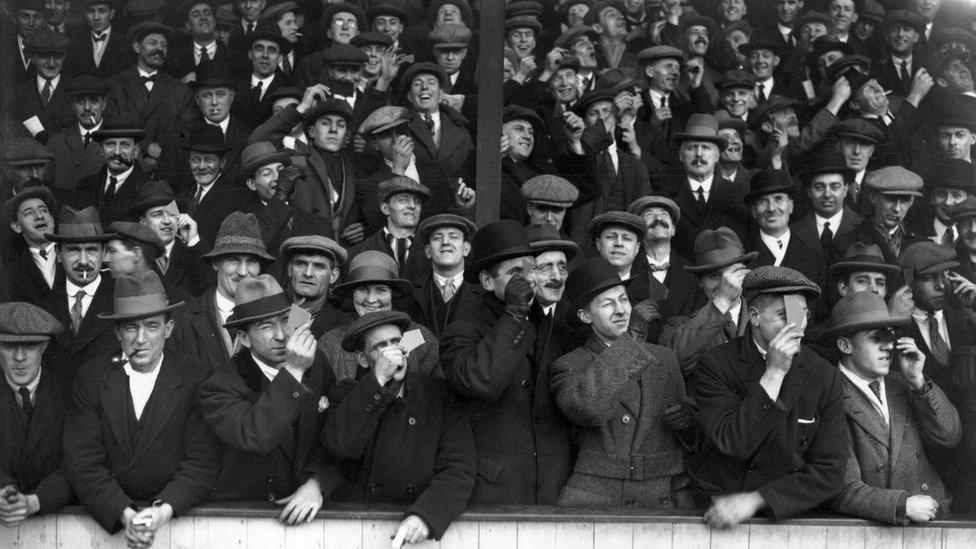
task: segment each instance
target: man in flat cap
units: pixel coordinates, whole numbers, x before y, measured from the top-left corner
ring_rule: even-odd
[[[948,213],[950,207],[976,195],[976,171],[971,163],[964,160],[949,158],[939,162],[937,169],[932,171],[924,182],[925,201],[911,211],[912,215],[906,221],[912,228],[915,233],[932,241],[953,248],[958,237],[958,233]]]
[[[38,304],[50,295],[54,287],[64,279],[64,272],[58,260],[55,244],[46,238],[47,233],[54,230],[54,219],[53,212],[57,206],[55,197],[45,186],[27,186],[3,204],[3,219],[9,226],[15,238],[8,240],[10,249],[5,251],[7,256],[1,278],[0,301],[21,301]]]
[[[533,177],[521,185],[520,192],[524,201],[527,215],[526,225],[547,223],[555,227],[558,231],[562,231],[567,210],[574,206],[580,195],[580,191],[570,181],[558,176],[544,174]]]
[[[30,136],[22,136],[4,140],[0,145],[0,161],[4,166],[8,180],[2,182],[3,193],[9,197],[14,191],[14,186],[23,185],[32,178],[44,181],[50,181],[50,163],[55,159],[51,150]]]
[[[220,467],[220,446],[202,417],[197,389],[209,373],[197,358],[180,353],[165,344],[175,325],[172,315],[184,302],[170,302],[157,275],[151,270],[136,277],[122,276],[116,282],[113,309],[98,315],[113,326],[117,344],[103,346],[99,357],[85,365],[75,381],[71,410],[65,421],[65,472],[81,503],[97,523],[111,534],[123,529],[129,546],[148,547],[154,542],[156,533],[175,516],[180,516],[209,497]]]
[[[64,328],[53,316],[33,304],[21,302],[0,303],[0,366],[7,386],[0,388],[0,449],[0,521],[6,526],[14,526],[34,514],[54,512],[70,502],[72,494],[62,467],[62,435],[65,416],[68,408],[68,386],[45,365],[42,356],[51,339]]]
[[[446,380],[406,368],[406,351],[400,343],[411,321],[407,314],[395,310],[366,313],[348,327],[342,339],[343,350],[354,353],[365,373],[355,380],[343,380],[329,395],[330,405],[322,431],[322,445],[330,456],[341,461],[345,468],[344,483],[332,497],[337,500],[361,503],[388,503],[406,507],[403,518],[392,536],[394,545],[440,539],[450,524],[465,509],[475,484],[477,460],[470,422]],[[406,455],[412,456],[408,462],[401,457]]]
[[[399,39],[404,30],[409,18],[407,12],[394,3],[385,2],[373,6],[367,13],[367,17],[370,29],[375,32],[380,32],[386,34],[390,37],[392,42],[391,46],[395,49],[400,49],[401,45]]]
[[[646,91],[641,96],[643,103],[638,112],[639,119],[661,128],[664,135],[665,145],[669,144],[675,134],[680,132],[685,128],[692,113],[710,113],[714,111],[714,106],[706,90],[699,84],[704,75],[703,64],[700,60],[684,67],[685,58],[683,52],[671,46],[653,46],[640,52],[636,65],[639,70],[639,74],[646,84]],[[691,83],[688,100],[674,93],[681,77],[683,68],[688,72]],[[670,153],[657,155],[663,162],[672,163],[676,155],[676,149],[672,144],[669,148]],[[698,69],[691,75],[692,68]]]
[[[32,58],[30,75],[26,81],[20,83],[14,91],[16,115],[39,141],[46,142],[50,135],[74,123],[74,114],[72,110],[70,97],[64,91],[68,79],[62,75],[66,54],[70,46],[69,40],[61,34],[47,30],[42,30],[33,34],[27,41],[27,46]]]
[[[133,117],[104,123],[98,131],[92,133],[93,139],[99,144],[105,163],[104,167],[93,175],[78,181],[75,191],[76,197],[75,202],[80,206],[93,206],[97,208],[102,219],[106,223],[125,219],[125,214],[133,203],[141,187],[150,177],[143,168],[141,143],[146,134]]]
[[[691,392],[698,404],[699,418],[708,442],[696,455],[689,471],[698,489],[713,497],[704,518],[714,528],[731,528],[765,510],[777,521],[812,509],[838,494],[844,485],[844,474],[848,448],[844,411],[842,382],[839,371],[800,343],[812,302],[820,296],[820,289],[800,273],[786,267],[764,266],[751,271],[743,280],[742,287],[749,314],[749,326],[745,334],[700,356],[692,379]]]
[[[120,4],[112,0],[83,0],[85,24],[69,33],[69,38],[76,47],[69,52],[65,66],[67,73],[74,76],[81,75],[89,75],[103,80],[110,78],[130,64],[133,56],[131,46],[125,34],[125,29],[115,25],[116,7]]]
[[[79,180],[95,175],[106,163],[98,142],[93,136],[103,126],[107,96],[109,88],[106,83],[91,75],[82,75],[73,78],[65,84],[65,91],[69,95],[76,122],[55,133],[48,139],[47,146],[54,153],[53,180],[54,186],[60,189],[73,190]]]
[[[478,307],[481,303],[483,290],[480,286],[464,280],[465,262],[471,251],[471,239],[476,229],[474,223],[461,216],[446,213],[428,217],[419,223],[416,233],[418,247],[423,245],[424,253],[429,262],[431,271],[428,275],[413,280],[416,287],[413,294],[417,310],[413,316],[420,323],[424,325],[439,339],[446,328],[454,321],[460,311]]]
[[[910,318],[891,315],[882,296],[869,292],[858,292],[841,299],[832,311],[832,325],[823,338],[833,341],[841,356],[838,367],[843,376],[845,414],[850,432],[851,452],[847,459],[846,486],[831,505],[837,511],[890,524],[907,524],[911,522],[927,522],[949,513],[950,494],[925,455],[926,447],[951,448],[957,445],[962,435],[958,413],[941,389],[924,374],[925,357],[911,337],[900,336],[898,330],[910,322]]]
[[[340,269],[348,257],[347,251],[332,239],[320,235],[311,234],[293,236],[285,240],[281,245],[278,258],[286,265],[285,270],[287,284],[286,293],[294,304],[306,310],[311,316],[310,331],[317,341],[326,331],[349,324],[352,320],[350,316],[336,308],[329,300],[331,294],[330,290],[339,278]]]
[[[289,327],[290,302],[282,289],[269,274],[243,280],[235,295],[233,312],[224,325],[236,333],[243,347],[205,381],[200,390],[200,404],[207,421],[226,447],[222,469],[213,493],[214,499],[270,502],[283,507],[278,521],[292,525],[312,520],[338,481],[331,465],[327,463],[318,441],[326,410],[330,405],[327,395],[335,383],[335,376],[324,355],[318,352],[307,322],[293,328]]]

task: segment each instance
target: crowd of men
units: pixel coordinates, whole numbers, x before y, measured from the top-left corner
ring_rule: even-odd
[[[75,502],[134,547],[149,547],[162,524],[205,501],[244,501],[279,506],[282,523],[307,522],[332,502],[402,505],[398,544],[438,538],[468,505],[637,506],[660,510],[699,509],[712,527],[728,529],[756,515],[781,519],[820,509],[901,525],[976,511],[976,256],[976,83],[976,7],[948,0],[575,0],[506,2],[500,149],[477,151],[479,3],[462,0],[305,1],[7,0],[0,63],[0,187],[4,232],[0,237],[0,362],[7,387],[0,390],[0,520],[9,526]],[[479,192],[500,192],[500,220],[478,227],[473,221]],[[499,154],[501,181],[477,181],[475,159]]]

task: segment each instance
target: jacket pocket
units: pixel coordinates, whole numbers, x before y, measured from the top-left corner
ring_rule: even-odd
[[[491,458],[484,458],[478,457],[477,476],[482,478],[488,483],[493,484],[497,482],[505,467]]]

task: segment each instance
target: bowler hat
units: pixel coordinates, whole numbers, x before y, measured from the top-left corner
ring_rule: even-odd
[[[934,274],[957,268],[961,265],[957,260],[957,255],[954,248],[926,240],[912,244],[903,250],[899,256],[898,260],[900,268],[904,271],[909,271],[915,276]]]
[[[293,236],[283,241],[279,248],[279,255],[284,261],[288,261],[291,255],[296,253],[307,252],[326,255],[332,257],[333,268],[340,266],[347,260],[348,251],[332,239],[321,235],[313,234]]]
[[[756,51],[766,50],[772,52],[773,55],[780,56],[782,53],[782,46],[773,40],[762,37],[757,37],[742,45],[738,49],[739,53],[747,56]]]
[[[259,141],[246,146],[241,153],[241,162],[242,166],[240,172],[245,177],[250,177],[259,168],[274,163],[291,164],[290,155],[284,151],[278,151],[274,145],[268,141]]]
[[[235,211],[225,217],[218,230],[213,248],[201,257],[205,259],[215,259],[225,255],[240,254],[248,254],[253,255],[267,262],[271,262],[276,259],[268,253],[261,235],[259,222],[255,214]]]
[[[681,17],[681,26],[686,30],[696,26],[704,27],[707,30],[709,37],[715,37],[718,26],[715,20],[710,17],[700,15],[695,13],[692,13]]]
[[[105,81],[92,75],[86,74],[74,77],[65,84],[65,92],[73,96],[80,96],[91,95],[104,96],[108,94],[111,88]]]
[[[836,278],[854,272],[875,272],[884,274],[889,277],[898,274],[899,266],[886,263],[880,247],[875,244],[867,244],[855,241],[846,251],[843,259],[830,266],[828,270],[829,275]]]
[[[898,24],[914,29],[918,34],[923,35],[926,29],[926,21],[919,13],[913,10],[899,9],[887,12],[883,20],[883,28],[887,29],[891,26]]]
[[[552,225],[547,223],[528,225],[525,230],[529,242],[530,248],[534,250],[536,256],[546,252],[553,251],[562,252],[566,255],[567,261],[572,259],[579,252],[579,246],[572,240],[564,239],[557,229]]]
[[[564,208],[570,208],[579,197],[579,191],[571,182],[559,176],[544,174],[532,177],[523,183],[520,189],[523,199],[529,202]]]
[[[52,192],[45,185],[30,185],[24,187],[10,198],[3,203],[3,216],[0,220],[6,225],[15,220],[19,206],[25,201],[32,198],[37,198],[42,200],[52,214],[56,210],[57,202]]]
[[[745,276],[742,283],[743,296],[748,303],[760,294],[772,294],[776,295],[789,294],[803,294],[809,302],[818,299],[821,294],[821,289],[817,284],[811,281],[803,274],[791,268],[781,266],[765,265],[754,269]]]
[[[690,116],[683,131],[674,134],[674,142],[679,143],[686,141],[702,141],[716,144],[720,149],[724,149],[727,145],[727,139],[718,134],[718,122],[714,115],[709,114],[695,113]]]
[[[365,12],[358,6],[345,1],[331,4],[324,9],[319,20],[329,25],[336,14],[341,13],[347,13],[353,15],[357,20],[357,25],[360,30],[364,29],[368,27]]]
[[[92,133],[92,138],[99,141],[109,138],[130,138],[138,141],[145,137],[146,133],[144,129],[140,127],[136,119],[123,116],[110,120],[106,120],[102,125],[100,129]]]
[[[247,38],[246,45],[246,49],[250,50],[256,41],[263,40],[273,42],[277,44],[281,55],[288,55],[292,50],[292,44],[282,35],[280,30],[275,22],[263,21],[258,23],[254,30]]]
[[[465,265],[464,276],[466,282],[477,283],[479,279],[479,273],[502,261],[520,257],[533,257],[537,254],[530,246],[523,226],[515,220],[497,220],[477,230],[472,238],[472,251]]]
[[[728,227],[719,227],[714,230],[706,229],[697,235],[694,244],[695,265],[685,265],[684,269],[688,272],[697,274],[713,271],[738,263],[746,264],[759,256],[757,251],[745,252],[738,235]]]
[[[638,198],[628,206],[627,212],[641,216],[646,209],[650,207],[659,207],[668,211],[671,217],[672,224],[676,226],[680,219],[681,215],[681,211],[677,204],[671,199],[663,196],[653,195],[649,195]]]
[[[923,186],[923,180],[919,175],[900,166],[887,166],[867,173],[863,182],[865,187],[874,192],[887,195],[897,195],[922,196],[921,190]]]
[[[625,281],[620,279],[616,269],[605,259],[601,257],[586,260],[573,269],[566,281],[564,297],[570,304],[567,315],[575,315],[578,310],[586,306],[592,298],[609,289],[619,285],[628,286],[635,278],[631,277]]]
[[[234,89],[236,85],[235,81],[226,63],[213,60],[208,61],[201,61],[196,68],[196,79],[188,84],[192,89],[197,90],[208,88],[227,88]]]
[[[831,313],[830,327],[822,333],[821,339],[830,340],[860,332],[884,328],[903,327],[911,321],[911,316],[892,316],[882,296],[868,291],[859,291],[844,297],[835,304]]]
[[[362,351],[361,340],[369,331],[375,328],[388,325],[393,325],[399,328],[401,332],[406,330],[411,323],[409,315],[400,311],[388,310],[390,311],[378,311],[366,313],[355,320],[344,330],[341,342],[342,349],[347,352]]]
[[[403,107],[397,106],[384,106],[375,110],[360,124],[359,131],[360,135],[376,135],[397,126],[409,123],[413,116],[410,110]]]
[[[743,200],[746,205],[751,205],[764,195],[776,193],[785,193],[793,198],[795,191],[795,187],[791,177],[786,170],[778,169],[764,169],[758,171],[753,174],[750,180],[750,192],[743,197]]]
[[[465,240],[469,240],[477,228],[473,222],[463,216],[447,213],[443,213],[428,217],[421,221],[417,229],[417,235],[419,235],[421,243],[428,243],[433,232],[437,229],[443,227],[454,227],[464,232]]]
[[[7,343],[23,343],[47,341],[53,336],[63,331],[63,325],[53,316],[45,310],[33,304],[25,302],[8,302],[0,304],[0,342]]]
[[[804,174],[804,182],[809,184],[815,176],[825,174],[837,174],[841,175],[847,184],[854,179],[854,170],[848,167],[844,155],[840,151],[834,150],[829,150],[820,154],[815,160],[813,164]]]
[[[234,298],[234,307],[232,313],[223,325],[226,328],[239,328],[251,323],[279,316],[290,310],[291,303],[278,282],[270,274],[261,274],[256,277],[243,279],[238,284]]]
[[[98,318],[106,320],[117,321],[135,320],[167,313],[183,306],[185,302],[170,304],[162,283],[157,273],[151,269],[137,275],[119,275],[116,279],[114,285],[113,312],[98,313]]]
[[[515,0],[510,2],[506,5],[505,12],[505,17],[508,18],[519,16],[529,16],[537,18],[543,14],[544,8],[540,3],[533,0]]]
[[[935,121],[934,125],[938,128],[947,128],[960,127],[965,128],[972,132],[976,133],[976,116],[971,112],[963,112],[955,111],[953,112],[945,113]]]
[[[962,220],[976,217],[976,197],[971,197],[948,208],[947,212],[953,223],[957,223]]]
[[[871,60],[865,56],[849,54],[845,55],[834,61],[826,71],[827,80],[832,83],[837,81],[842,76],[846,77],[850,83],[852,88],[852,94],[858,88],[870,79],[869,75],[871,67]]]
[[[312,126],[319,118],[328,115],[336,115],[344,118],[347,124],[352,123],[353,113],[352,109],[347,101],[340,99],[328,98],[306,112],[303,117],[306,125]]]
[[[148,209],[166,205],[176,201],[178,206],[183,200],[177,199],[171,187],[166,181],[160,180],[148,181],[141,186],[135,200],[126,212],[127,216],[134,219],[141,218]]]
[[[424,185],[407,176],[397,175],[393,176],[379,183],[377,189],[377,198],[380,203],[385,202],[392,195],[404,193],[409,193],[417,196],[424,200],[430,199],[430,189]]]
[[[69,206],[63,206],[59,215],[56,233],[47,233],[43,236],[49,241],[59,243],[74,243],[105,242],[113,238],[112,234],[103,232],[98,211],[93,205],[77,211]]]
[[[153,247],[157,256],[165,254],[165,246],[154,230],[145,224],[125,221],[116,221],[109,224],[108,229],[112,234],[114,239],[121,239],[134,241],[149,245]]]
[[[333,287],[333,292],[340,296],[350,296],[356,288],[367,285],[376,284],[388,285],[394,293],[400,296],[410,296],[415,286],[409,281],[399,277],[399,267],[395,259],[386,253],[374,250],[366,250],[355,255],[349,263],[347,276],[343,282]]]
[[[925,185],[930,188],[957,189],[963,190],[972,195],[976,193],[976,172],[970,162],[961,159],[953,158],[941,160],[938,167],[925,182]]]
[[[181,143],[181,147],[188,151],[192,151],[200,153],[225,154],[233,148],[226,144],[224,140],[223,135],[219,127],[209,124],[202,123],[196,124],[191,128],[185,141]]]
[[[598,239],[605,228],[614,226],[621,227],[634,233],[639,241],[643,238],[646,232],[646,225],[641,217],[634,214],[623,211],[609,211],[594,217],[589,223],[586,230],[586,234],[592,239]]]

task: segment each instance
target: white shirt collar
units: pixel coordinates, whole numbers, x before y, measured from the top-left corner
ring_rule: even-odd
[[[839,369],[864,395],[884,417],[886,424],[889,423],[889,415],[886,397],[886,390],[885,379],[882,377],[878,378],[881,400],[876,396],[870,386],[871,381],[863,379],[850,369],[846,368],[843,364],[839,364]]]
[[[785,36],[791,34],[793,30],[793,28],[784,25],[779,22],[777,22],[777,27],[780,34]]]
[[[96,293],[101,281],[101,275],[99,275],[90,283],[87,286],[83,287],[78,286],[69,280],[66,280],[66,291],[69,298],[74,298],[77,293],[78,292],[83,290],[90,299]]]
[[[99,130],[103,124],[104,119],[97,123],[93,128],[89,129],[84,128],[80,123],[78,126],[79,133],[83,138],[86,133],[93,133]]]
[[[126,361],[123,365],[123,369],[129,378],[133,377],[140,378],[144,380],[152,379],[154,383],[161,369],[161,362],[162,364],[164,354],[161,354],[151,371],[145,372],[139,371],[134,369],[129,361]]]
[[[258,366],[261,371],[269,381],[269,382],[273,382],[280,370],[271,366],[261,360],[256,356],[252,352],[251,354],[252,358]]]
[[[219,291],[215,291],[215,300],[216,306],[219,312],[224,313],[226,312],[228,316],[232,313],[234,306],[234,302],[228,299],[222,295]]]
[[[774,265],[779,266],[782,262],[789,245],[791,234],[790,230],[788,228],[785,233],[778,237],[774,237],[760,230],[759,234],[762,241],[770,251],[774,257]]]
[[[117,180],[117,184],[116,193],[122,184],[123,185],[134,169],[134,163],[133,166],[124,171],[119,174],[115,174],[107,173],[106,180],[106,187],[111,179],[109,178],[114,176]]]
[[[112,28],[110,25],[106,30],[96,36],[105,36],[104,42],[107,42],[111,36]],[[90,32],[90,37],[93,43],[96,35],[94,32]]]
[[[208,125],[215,126],[219,127],[221,129],[222,133],[226,134],[229,125],[230,115],[226,116],[221,122],[215,124],[206,118],[205,120]]]
[[[50,80],[52,88],[52,95],[58,86],[61,79],[61,75],[59,74]],[[39,91],[42,90],[47,80],[47,79],[39,75],[36,76],[36,81]]]
[[[140,77],[150,77],[155,75],[158,74],[158,70],[156,70],[149,72],[146,71],[141,68],[137,68]]]
[[[264,93],[265,93],[275,77],[275,73],[273,73],[267,77],[263,78],[259,78],[252,73],[251,78],[251,88],[255,87],[260,81],[262,84],[262,98]]]
[[[174,247],[175,247],[176,240],[175,238],[172,240],[167,244],[165,244],[165,252],[164,252],[166,256],[171,258]]]
[[[697,190],[700,186],[703,188],[705,200],[709,200],[711,189],[714,179],[714,173],[700,182],[692,178],[688,177],[687,179],[689,183],[693,196],[697,198]]]
[[[443,287],[445,283],[449,280],[453,281],[453,286],[455,290],[459,289],[463,281],[463,271],[451,277],[444,277],[436,273],[432,273],[434,280],[438,287]]]
[[[818,231],[818,233],[822,233],[825,222],[830,222],[831,229],[836,236],[836,231],[841,223],[843,215],[843,208],[837,213],[829,218],[825,218],[815,213],[815,219]]]
[[[33,380],[25,386],[28,390],[30,396],[33,402],[41,377],[42,373],[42,367],[40,367],[37,375],[34,380]],[[4,377],[8,385],[13,391],[14,393],[18,393],[19,390],[22,386],[14,384],[10,379],[5,376]]]

